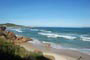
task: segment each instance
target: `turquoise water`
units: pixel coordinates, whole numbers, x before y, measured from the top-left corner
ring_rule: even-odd
[[[65,48],[78,50],[85,51],[90,51],[90,28],[66,28],[52,27],[40,27],[36,28],[32,28],[34,29],[28,28],[17,28],[19,29],[11,28],[7,29],[16,33],[16,34],[21,36],[30,37],[34,39],[35,40],[34,43],[39,43],[37,44],[42,43],[50,43],[53,48],[57,48],[57,49],[61,48]]]

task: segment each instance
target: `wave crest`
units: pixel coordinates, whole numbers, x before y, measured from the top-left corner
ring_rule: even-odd
[[[80,36],[81,40],[86,41],[90,41],[90,37],[86,36],[81,36],[81,38]]]
[[[24,32],[20,29],[11,29],[18,32]]]
[[[39,29],[29,29],[32,31],[39,31]]]
[[[59,38],[63,37],[61,38],[72,39],[76,39],[76,37],[68,35],[63,35],[52,33],[47,33],[39,32],[38,34],[42,35],[53,38]]]

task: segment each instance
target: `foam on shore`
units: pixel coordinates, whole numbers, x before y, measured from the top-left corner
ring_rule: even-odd
[[[28,42],[36,45],[37,45],[41,46],[39,45],[43,46],[45,44],[51,45],[49,47],[56,49],[65,49],[78,51],[85,53],[89,55],[90,53],[86,52],[89,51],[90,51],[90,49],[86,48],[81,49],[77,48],[68,48],[70,47],[67,48],[62,46],[62,45],[50,42],[43,41],[39,41],[38,39],[32,38],[33,40],[34,41],[30,41]]]

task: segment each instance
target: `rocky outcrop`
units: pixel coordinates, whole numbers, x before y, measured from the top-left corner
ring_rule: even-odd
[[[6,29],[6,27],[1,26],[0,29],[0,31],[5,31]]]
[[[6,27],[0,27],[0,38],[6,39],[7,40],[11,40],[14,44],[18,44],[23,43],[28,41],[32,41],[32,39],[31,38],[21,37],[16,36],[13,32],[6,31]]]
[[[12,40],[16,40],[17,38],[17,36],[12,32],[7,32],[7,35],[8,39]]]
[[[14,44],[20,44],[24,42],[31,41],[33,40],[30,38],[21,37],[17,37],[15,41],[14,39]]]
[[[7,38],[6,31],[5,32],[6,28],[7,27],[1,27],[0,25],[0,37],[1,37],[5,39]]]

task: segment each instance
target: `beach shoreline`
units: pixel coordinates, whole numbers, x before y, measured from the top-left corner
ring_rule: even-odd
[[[44,54],[42,55],[50,55],[54,57],[55,59],[56,60],[79,60],[77,59],[84,60],[90,60],[90,55],[77,51],[65,49],[60,49],[48,48],[48,47],[35,44],[33,44],[29,42],[26,42],[19,45],[23,47],[27,50],[30,51],[40,51]]]

